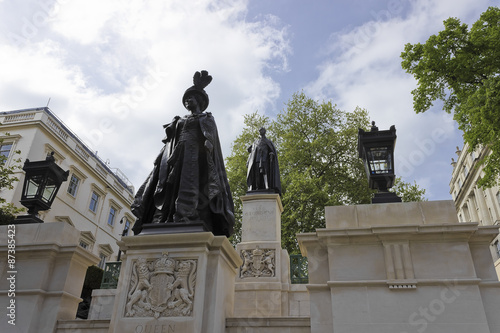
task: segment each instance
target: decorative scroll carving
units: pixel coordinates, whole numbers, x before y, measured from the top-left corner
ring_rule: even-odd
[[[257,246],[256,249],[250,250],[241,250],[240,256],[243,260],[243,264],[240,269],[240,278],[253,277],[274,277],[276,264],[275,263],[275,249],[261,249]]]
[[[168,317],[191,316],[193,307],[194,293],[196,281],[197,260],[176,260],[169,257],[167,252],[163,252],[161,258],[154,260],[147,260],[143,258],[139,258],[133,265],[125,312],[125,316],[130,317]]]

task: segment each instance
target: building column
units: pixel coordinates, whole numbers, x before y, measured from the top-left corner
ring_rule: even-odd
[[[478,213],[474,194],[471,194],[468,199],[468,203],[469,211],[471,222],[480,222],[480,218],[478,215]]]
[[[491,225],[492,223],[489,211],[485,201],[484,193],[477,185],[474,189],[475,196],[479,207],[478,212],[482,221],[482,225]]]

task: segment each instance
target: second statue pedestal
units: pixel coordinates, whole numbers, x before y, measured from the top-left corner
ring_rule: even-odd
[[[237,245],[237,251],[244,264],[238,270],[235,288],[235,298],[239,301],[235,302],[234,317],[280,317],[288,315],[289,267],[289,258],[286,250],[281,249],[281,215],[283,208],[278,194],[249,194],[241,198],[243,205],[242,230],[242,242]]]

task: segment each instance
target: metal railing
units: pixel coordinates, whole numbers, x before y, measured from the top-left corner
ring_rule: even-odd
[[[100,289],[116,289],[118,284],[118,281],[120,273],[121,265],[122,264],[119,260],[118,262],[108,262],[105,264],[103,276],[101,283]]]
[[[290,257],[290,276],[292,284],[308,284],[308,264],[307,257],[303,257],[300,255],[295,255],[291,254]]]

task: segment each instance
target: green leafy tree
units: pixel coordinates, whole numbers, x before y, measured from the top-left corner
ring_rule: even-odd
[[[417,113],[424,112],[430,108],[435,100],[442,100],[444,104],[444,110],[449,113],[454,112],[454,117],[464,134],[464,139],[469,145],[471,151],[479,147],[486,146],[490,147],[491,153],[483,162],[485,166],[485,176],[479,181],[479,185],[489,187],[497,184],[500,173],[500,8],[490,6],[470,28],[455,18],[450,18],[444,21],[444,29],[436,35],[432,35],[425,43],[407,44],[401,55],[403,68],[417,79],[418,85],[416,89],[412,91],[414,102],[414,109]]]
[[[255,112],[245,117],[245,127],[241,135],[234,141],[231,155],[225,160],[230,186],[235,199],[236,231],[232,239],[233,244],[240,242],[241,228],[241,202],[238,197],[245,195],[247,190],[246,178],[248,153],[247,149],[258,136],[258,129],[263,126],[267,129],[266,135],[275,145],[278,151],[283,194],[282,199],[284,210],[282,217],[282,246],[292,253],[298,253],[296,234],[302,232],[311,232],[318,228],[325,228],[324,206],[370,203],[373,191],[369,189],[365,171],[357,150],[358,128],[368,129],[370,123],[367,111],[357,108],[351,112],[342,111],[330,102],[320,103],[308,97],[303,93],[295,93],[274,121]],[[409,188],[409,193],[415,189]]]
[[[396,177],[394,184],[391,191],[397,194],[402,200],[402,202],[408,202],[427,201],[424,196],[426,191],[425,189],[421,189],[415,181],[413,184],[404,182],[400,177]]]
[[[11,165],[7,165],[7,157],[3,155],[0,155],[0,221],[0,225],[5,225],[10,224],[15,220],[15,215],[25,210],[21,208],[17,208],[14,204],[7,202],[5,198],[1,194],[2,190],[10,190],[14,188],[14,183],[20,180],[14,175],[19,171],[20,167],[19,168],[20,159],[12,159],[15,164]],[[19,154],[19,151],[15,151],[14,154]],[[0,140],[0,146],[3,142],[3,140]]]

